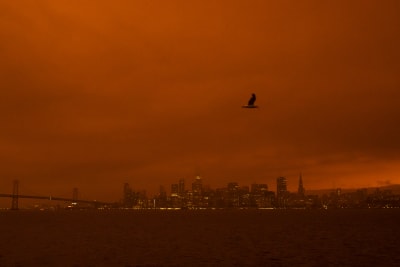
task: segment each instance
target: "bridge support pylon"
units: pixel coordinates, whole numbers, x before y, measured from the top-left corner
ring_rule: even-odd
[[[18,180],[14,180],[13,183],[13,189],[12,200],[12,204],[11,209],[14,210],[18,210],[18,197],[19,191],[18,193],[19,189],[19,182]]]
[[[74,187],[76,188],[73,188],[73,193],[72,202],[76,203],[78,200],[78,188]]]

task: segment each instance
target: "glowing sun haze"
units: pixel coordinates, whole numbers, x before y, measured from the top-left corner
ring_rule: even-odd
[[[274,191],[276,176],[288,177],[289,190],[295,191],[301,171],[306,189],[341,187],[364,187],[400,182],[400,2],[396,0],[377,1],[294,1],[234,1],[230,0],[208,1],[128,1],[21,0],[0,2],[0,189],[0,193],[11,193],[12,179],[20,179],[20,193],[70,195],[73,187],[79,187],[82,197],[115,200],[121,197],[123,182],[129,182],[133,188],[157,192],[159,184],[166,187],[184,177],[189,185],[198,174],[213,188],[221,187],[232,180],[246,186],[254,182],[267,183]],[[258,109],[242,109],[252,94],[256,92]]]

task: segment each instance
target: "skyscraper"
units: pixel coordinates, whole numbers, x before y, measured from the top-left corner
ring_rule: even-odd
[[[203,192],[202,181],[200,176],[197,176],[195,180],[192,184],[192,204],[196,206],[201,206],[202,204],[202,196]]]
[[[286,200],[287,194],[287,179],[284,177],[278,177],[277,180],[277,201],[278,207],[285,207]]]
[[[200,177],[201,176],[197,176],[195,181],[192,184],[192,188],[193,194],[201,194],[202,190],[202,181]]]
[[[179,185],[177,184],[171,184],[171,196],[178,196],[179,190]]]
[[[302,176],[301,172],[299,178],[298,194],[300,197],[304,197],[305,195],[305,190],[303,186]]]
[[[284,177],[278,177],[277,180],[277,195],[278,197],[283,194],[286,194],[287,190],[287,179]]]
[[[178,194],[179,196],[183,196],[185,192],[185,183],[184,179],[180,179],[179,181],[178,188]]]
[[[123,206],[126,208],[132,208],[132,207],[134,204],[134,194],[132,189],[128,183],[124,183],[123,192]]]

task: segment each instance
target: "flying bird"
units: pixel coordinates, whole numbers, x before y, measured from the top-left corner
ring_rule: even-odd
[[[251,97],[248,102],[248,105],[245,105],[241,107],[243,108],[258,108],[258,106],[254,105],[254,104],[256,100],[256,95],[253,93]]]

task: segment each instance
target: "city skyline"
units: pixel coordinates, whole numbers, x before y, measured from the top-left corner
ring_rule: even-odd
[[[169,197],[200,193],[204,191],[224,190],[232,186],[253,192],[255,190],[264,190],[274,194],[274,198],[278,200],[283,197],[287,196],[286,194],[296,195],[302,198],[315,195],[331,194],[339,191],[346,192],[355,192],[361,190],[388,190],[396,195],[400,192],[400,184],[392,184],[373,187],[347,188],[336,187],[326,188],[314,188],[307,191],[303,181],[303,174],[299,173],[297,179],[287,179],[286,177],[280,176],[274,179],[274,183],[266,183],[265,180],[260,182],[253,181],[251,184],[240,184],[234,181],[230,181],[223,185],[216,186],[208,182],[204,182],[203,178],[199,176],[191,179],[181,178],[166,185],[159,185],[157,189],[153,190],[148,190],[148,188],[141,188],[126,181],[123,184],[123,198],[119,197],[115,199],[107,198],[107,203],[117,203],[122,202],[127,191],[134,192],[140,194],[144,197],[150,199],[156,198],[164,195]],[[4,189],[0,193],[6,195],[3,199],[0,196],[0,208],[6,208],[9,204],[6,198],[12,195],[19,195],[23,198],[39,199],[60,201],[71,200],[80,200],[84,202],[100,202],[105,201],[104,196],[110,195],[105,192],[101,195],[88,197],[91,195],[86,194],[77,187],[72,188],[72,197],[67,195],[55,195],[48,192],[36,192],[32,196],[32,191],[28,190],[23,192],[20,191],[20,180],[13,180],[11,191]],[[288,184],[292,185],[289,189]],[[294,185],[296,183],[296,190]]]
[[[337,188],[328,190],[316,190],[306,191],[304,187],[302,172],[298,178],[298,188],[295,192],[288,190],[287,185],[288,180],[284,177],[277,177],[275,192],[268,184],[253,183],[249,186],[230,181],[226,186],[219,188],[214,188],[208,184],[204,183],[200,176],[196,176],[194,180],[187,182],[182,178],[176,183],[170,184],[169,192],[161,185],[157,194],[150,195],[146,191],[134,188],[128,183],[124,183],[121,199],[107,202],[97,199],[88,200],[82,198],[78,188],[73,188],[72,197],[63,197],[51,195],[43,196],[33,196],[19,192],[19,180],[13,180],[13,194],[5,194],[0,192],[0,198],[11,198],[11,208],[0,205],[0,209],[7,209],[16,210],[20,209],[19,201],[23,200],[22,209],[39,210],[112,209],[223,209],[227,208],[252,209],[316,209],[359,208],[400,208],[400,185],[370,188],[348,189]]]
[[[136,187],[156,191],[159,185],[199,175],[218,187],[233,180],[241,184],[262,183],[272,184],[276,177],[283,176],[290,181],[300,173],[304,174],[306,189],[329,188],[361,188],[400,183],[400,105],[400,75],[400,26],[399,5],[397,0],[377,1],[348,1],[322,2],[317,0],[297,1],[189,1],[175,0],[135,1],[121,0],[117,5],[108,1],[1,1],[0,28],[1,47],[0,78],[0,187],[8,191],[14,179],[21,180],[21,190],[33,194],[69,195],[75,186],[90,199],[106,194],[106,200],[119,198],[122,184],[128,182]],[[257,95],[257,109],[242,109],[253,93]],[[297,190],[296,183],[287,185],[293,191]]]

